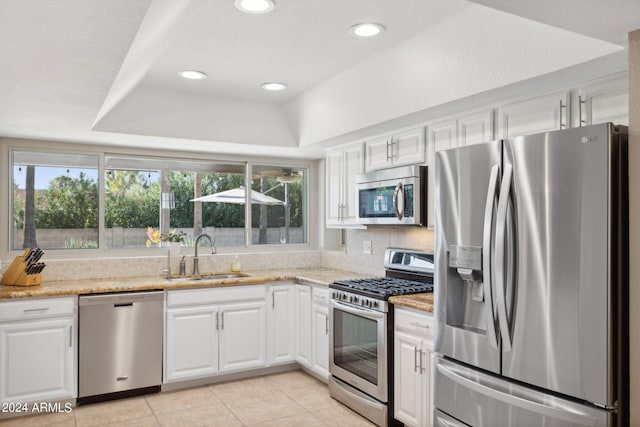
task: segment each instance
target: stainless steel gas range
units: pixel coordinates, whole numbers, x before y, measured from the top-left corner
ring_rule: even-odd
[[[380,426],[394,425],[393,412],[393,313],[387,301],[390,296],[429,292],[433,291],[433,254],[412,250],[389,248],[385,251],[385,277],[337,281],[331,284],[330,317],[330,372],[329,387],[331,396]]]

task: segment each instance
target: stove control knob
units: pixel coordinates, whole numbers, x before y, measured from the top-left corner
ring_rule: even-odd
[[[373,307],[376,308],[378,307],[378,303],[377,301],[373,301],[372,304]]]

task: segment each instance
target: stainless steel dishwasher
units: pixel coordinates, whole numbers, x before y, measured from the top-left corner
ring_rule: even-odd
[[[82,404],[145,393],[159,391],[162,378],[162,340],[164,295],[161,291],[79,296],[79,330],[78,403]]]

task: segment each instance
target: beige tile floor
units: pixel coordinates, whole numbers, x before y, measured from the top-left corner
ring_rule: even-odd
[[[302,426],[306,427],[327,426],[373,426],[368,421],[331,398],[326,385],[301,370],[171,392],[155,394],[77,407],[67,414],[61,413],[32,416],[0,421],[0,425],[26,427],[37,426],[68,427],[103,426],[133,426],[137,427],[156,426],[219,426],[223,427],[246,426]]]

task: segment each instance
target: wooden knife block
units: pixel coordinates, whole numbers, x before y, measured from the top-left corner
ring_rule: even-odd
[[[42,282],[42,273],[26,275],[26,265],[22,256],[17,256],[12,262],[3,275],[1,281],[2,285],[25,286],[31,286],[40,285]]]

